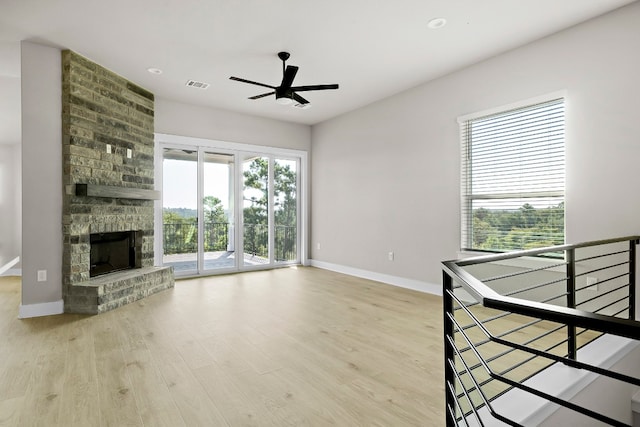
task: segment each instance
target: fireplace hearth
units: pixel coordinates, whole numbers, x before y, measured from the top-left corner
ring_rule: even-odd
[[[93,277],[117,271],[136,268],[140,268],[140,256],[136,255],[140,252],[141,231],[124,231],[122,232],[98,233],[90,234],[90,265],[89,276]]]

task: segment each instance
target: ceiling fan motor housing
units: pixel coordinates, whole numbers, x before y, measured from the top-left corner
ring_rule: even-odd
[[[278,87],[275,90],[276,99],[283,98],[287,98],[292,99],[293,97],[293,92],[291,89]]]
[[[283,105],[287,105],[293,103],[293,93],[290,89],[286,90],[284,90],[280,88],[276,88],[275,90],[276,102]]]

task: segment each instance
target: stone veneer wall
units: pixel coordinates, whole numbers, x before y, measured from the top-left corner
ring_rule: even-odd
[[[62,77],[63,182],[65,189],[63,200],[63,290],[66,312],[96,313],[117,307],[173,285],[173,274],[171,269],[154,268],[153,238],[154,222],[154,202],[150,200],[75,196],[75,184],[92,184],[151,190],[154,186],[154,98],[153,94],[106,69],[71,51],[62,51]],[[93,278],[89,278],[90,248],[89,239],[91,233],[126,231],[141,231],[141,269],[136,279],[136,270]],[[131,150],[131,158],[127,158],[127,150]]]

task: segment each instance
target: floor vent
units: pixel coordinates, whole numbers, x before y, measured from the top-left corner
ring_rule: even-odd
[[[186,82],[186,86],[201,89],[206,89],[211,85],[208,83],[206,83],[193,80],[189,80]]]

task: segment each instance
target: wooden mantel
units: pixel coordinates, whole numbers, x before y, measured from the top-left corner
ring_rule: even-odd
[[[155,190],[148,190],[144,189],[123,187],[88,184],[75,184],[75,195],[78,196],[94,197],[113,198],[136,199],[141,200],[160,200],[160,192]]]

